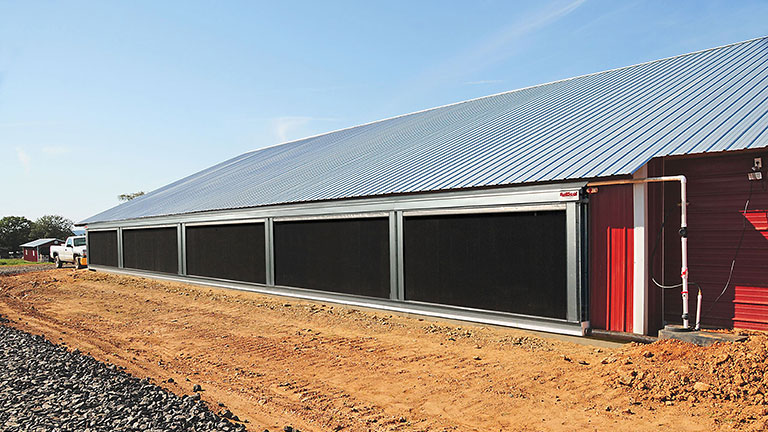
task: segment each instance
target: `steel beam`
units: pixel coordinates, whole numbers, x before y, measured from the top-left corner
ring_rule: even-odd
[[[580,305],[579,301],[580,285],[580,239],[581,235],[580,226],[580,208],[576,202],[571,202],[566,204],[566,238],[567,286],[567,298],[566,319],[569,321],[579,321],[579,315]]]
[[[272,218],[267,218],[264,223],[265,227],[265,263],[266,267],[265,276],[265,281],[267,286],[275,286],[275,272],[274,249],[274,222]]]
[[[124,268],[123,247],[123,237],[122,228],[118,226],[117,230],[117,234],[118,262],[118,268]]]
[[[478,211],[488,208],[513,207],[521,205],[544,204],[575,202],[580,199],[580,190],[587,182],[573,182],[561,184],[522,186],[481,190],[439,192],[408,195],[275,205],[255,208],[211,211],[197,213],[117,221],[89,223],[89,227],[100,229],[114,227],[155,227],[171,225],[181,222],[187,223],[236,221],[269,218],[313,218],[335,216],[342,217],[346,214],[380,214],[386,218],[386,213],[394,210],[411,211],[445,209],[472,208]]]
[[[187,245],[186,236],[186,224],[181,222],[180,227],[180,246],[181,268],[181,274],[185,276],[188,272],[187,267],[187,252],[186,243]]]
[[[183,275],[185,274],[184,269],[184,256],[183,249],[184,249],[183,232],[184,230],[182,222],[176,225],[177,231],[176,235],[177,237],[177,247],[178,269],[178,274]]]

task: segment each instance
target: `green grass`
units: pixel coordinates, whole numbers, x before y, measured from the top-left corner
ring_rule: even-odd
[[[49,264],[47,263],[29,262],[22,259],[0,259],[0,266],[4,266],[27,265],[40,265]]]

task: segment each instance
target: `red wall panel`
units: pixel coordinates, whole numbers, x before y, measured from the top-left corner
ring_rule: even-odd
[[[37,262],[37,256],[34,248],[24,248],[23,251],[23,256],[25,261],[36,262]]]
[[[663,233],[661,225],[664,212],[664,197],[665,187],[663,183],[651,183],[647,185],[648,194],[647,199],[647,219],[646,224],[648,244],[648,264],[649,278],[647,287],[648,315],[648,333],[655,336],[657,330],[663,328],[664,324],[662,313],[662,308],[664,292],[650,280],[653,275],[660,282],[664,281],[665,271],[664,262],[665,254]],[[663,160],[659,158],[650,161],[647,166],[648,177],[656,177],[664,175]],[[678,232],[676,227],[667,225],[668,229]],[[656,249],[654,254],[654,246]]]
[[[703,309],[702,324],[706,327],[732,327],[756,329],[768,329],[768,204],[768,186],[765,181],[749,183],[747,176],[755,157],[763,157],[763,164],[768,163],[767,154],[757,154],[753,152],[744,152],[663,160],[662,172],[666,175],[685,174],[688,180],[689,224],[689,255],[690,281],[700,283],[703,294]],[[653,247],[658,225],[664,213],[672,209],[667,222],[659,255],[663,257],[663,266],[654,272],[668,284],[680,283],[680,244],[677,229],[679,225],[679,185],[670,183],[663,186],[663,191],[650,196],[655,205],[649,205],[649,218],[657,224],[649,233],[649,248]],[[663,318],[669,323],[680,323],[681,301],[679,289],[663,291]],[[740,238],[741,242],[731,282],[719,302],[713,303],[725,286]],[[692,322],[695,322],[696,288],[691,286],[689,306]],[[662,304],[651,304],[652,320],[660,321]],[[748,212],[744,212],[745,202],[749,196],[750,202]]]
[[[590,195],[589,209],[590,257],[590,320],[593,328],[627,332],[632,332],[633,282],[633,222],[632,185],[601,186],[597,193]]]

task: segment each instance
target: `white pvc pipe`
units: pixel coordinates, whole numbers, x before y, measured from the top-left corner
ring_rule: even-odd
[[[687,235],[687,178],[682,174],[677,176],[673,176],[651,177],[643,179],[636,179],[616,180],[589,182],[588,187],[595,186],[612,185],[645,183],[675,181],[680,182],[681,206],[681,222],[680,226],[681,246],[681,273],[682,287],[681,291],[682,299],[682,322],[683,328],[690,329],[688,299],[689,295],[688,290],[688,258]],[[697,321],[699,320],[698,315],[699,311],[697,311]]]
[[[702,294],[700,289],[698,290],[697,303],[697,317],[696,324],[694,329],[697,331],[700,330],[701,313],[702,299]]]
[[[689,297],[688,286],[688,264],[687,241],[687,180],[684,176],[680,179],[681,187],[681,233],[681,260],[682,296],[682,314],[683,328],[689,328],[689,320],[688,301]]]

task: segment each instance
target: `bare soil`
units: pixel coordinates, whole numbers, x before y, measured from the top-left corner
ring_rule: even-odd
[[[598,348],[511,329],[437,321],[355,308],[133,277],[62,269],[0,277],[0,313],[11,319],[13,325],[121,367],[135,376],[144,377],[178,394],[190,394],[194,384],[202,385],[202,398],[217,411],[225,407],[248,422],[249,431],[278,430],[289,424],[304,431],[610,431],[614,430],[657,431],[765,430],[768,337],[763,333],[751,333],[747,343],[700,348],[665,341],[649,345],[630,344],[617,348]]]

